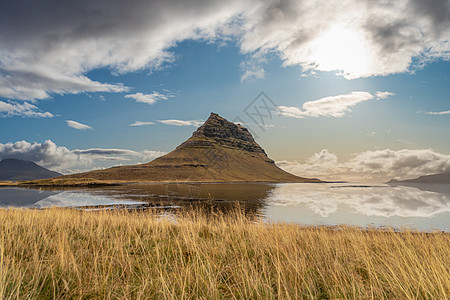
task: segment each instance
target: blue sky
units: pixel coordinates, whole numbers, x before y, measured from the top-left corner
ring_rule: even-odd
[[[199,124],[213,111],[232,121],[238,118],[254,133],[257,141],[280,166],[299,175],[338,179],[384,180],[391,177],[404,178],[450,170],[450,90],[449,1],[402,1],[376,4],[357,0],[309,4],[299,1],[235,1],[224,7],[221,2],[185,1],[147,2],[132,1],[126,8],[118,1],[100,1],[94,5],[82,0],[67,7],[49,1],[30,7],[23,1],[1,4],[0,49],[0,158],[12,157],[32,160],[47,167],[67,173],[122,164],[146,162],[172,149],[189,137]],[[256,122],[247,115],[262,100],[257,97],[262,91],[274,102],[270,116]]]

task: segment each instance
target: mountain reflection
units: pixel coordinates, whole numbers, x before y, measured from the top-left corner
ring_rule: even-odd
[[[254,183],[250,184],[240,183],[238,184],[157,184],[121,186],[113,187],[107,191],[109,195],[124,199],[128,199],[144,201],[153,205],[192,207],[210,210],[220,211],[225,213],[236,208],[238,206],[248,213],[254,214],[258,214],[265,204],[265,200],[272,190],[276,188],[276,184],[264,184]]]
[[[37,202],[41,201],[41,200],[56,194],[60,193],[59,191],[43,190],[34,189],[12,188],[0,188],[0,207],[26,207],[34,205]]]

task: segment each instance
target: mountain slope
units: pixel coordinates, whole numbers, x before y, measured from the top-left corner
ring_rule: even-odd
[[[61,176],[61,174],[47,169],[42,167],[31,161],[20,160],[16,159],[4,159],[0,161],[0,180],[16,181],[19,180],[28,180],[43,179]]]
[[[450,184],[450,173],[441,173],[437,174],[429,175],[419,177],[414,179],[404,180],[399,181],[397,180],[392,180],[388,182],[391,183],[415,183],[436,184]]]
[[[243,126],[230,122],[216,114],[212,113],[207,121],[193,133],[191,137],[171,152],[146,164],[115,167],[107,169],[65,176],[67,178],[92,178],[102,180],[144,181],[159,182],[320,182],[320,180],[299,177],[278,168],[261,147],[256,143],[248,130]]]

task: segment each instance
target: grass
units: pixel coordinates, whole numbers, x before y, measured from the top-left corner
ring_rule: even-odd
[[[56,178],[40,179],[29,181],[21,181],[17,182],[17,185],[31,186],[44,187],[50,187],[55,186],[59,187],[68,186],[80,186],[84,187],[95,186],[102,186],[113,185],[118,184],[118,181],[114,181],[100,180],[89,178],[76,178],[54,177]]]
[[[159,217],[155,212],[102,211],[98,212],[77,211],[69,209],[29,210],[0,210],[0,299],[82,299],[99,298],[103,299],[196,298],[210,299],[221,298],[256,299],[346,299],[448,299],[450,295],[450,235],[442,232],[427,233],[410,231],[396,232],[388,230],[347,227],[304,227],[290,224],[266,224],[245,216],[240,210],[230,215],[215,214],[207,216],[205,212],[193,211],[181,213],[175,219]]]

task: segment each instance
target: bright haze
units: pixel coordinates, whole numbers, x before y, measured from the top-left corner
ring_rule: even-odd
[[[257,141],[280,167],[297,175],[332,180],[383,181],[393,178],[402,179],[450,171],[450,0],[349,1],[207,1],[197,0],[175,1],[120,1],[116,0],[42,1],[5,0],[0,3],[0,157],[30,160],[55,171],[70,173],[120,165],[147,162],[169,151],[186,139],[213,112],[249,128]]]

